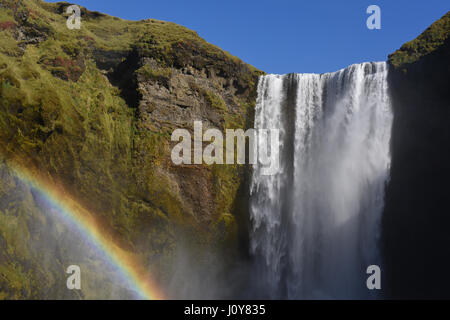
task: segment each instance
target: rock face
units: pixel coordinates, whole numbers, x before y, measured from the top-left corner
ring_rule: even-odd
[[[387,189],[382,235],[385,257],[385,281],[390,298],[449,298],[450,277],[448,275],[450,268],[450,250],[448,246],[450,242],[450,204],[448,192],[448,184],[450,180],[450,90],[450,13],[447,13],[416,39],[404,45],[388,58],[391,66],[390,85],[393,98],[394,118],[392,137],[392,156],[391,179]]]
[[[4,0],[0,5],[0,142],[2,179],[0,183],[0,298],[75,298],[104,297],[109,289],[102,283],[93,284],[79,294],[69,292],[60,286],[65,281],[64,266],[69,259],[65,247],[71,240],[61,232],[61,222],[50,219],[39,205],[38,196],[14,177],[11,168],[13,164],[39,171],[64,189],[98,217],[121,246],[138,255],[163,283],[173,275],[167,267],[181,246],[212,247],[231,256],[239,254],[237,226],[246,225],[246,166],[219,166],[211,165],[174,166],[171,161],[171,134],[176,127],[192,130],[194,120],[203,121],[203,128],[247,128],[252,125],[257,79],[261,72],[200,38],[195,32],[172,23],[150,20],[135,22],[127,21],[82,9],[81,30],[69,30],[66,26],[66,3],[49,4],[38,0]],[[96,262],[79,253],[78,257],[87,264]],[[39,248],[46,248],[45,260]]]
[[[126,288],[118,290],[110,281],[94,250],[57,217],[53,216],[39,192],[17,178],[12,167],[20,166],[39,173],[79,202],[102,222],[103,231],[122,249],[134,253],[172,297],[197,298],[231,297],[225,293],[211,292],[211,269],[223,275],[229,262],[246,250],[247,192],[248,167],[235,165],[173,165],[170,156],[172,145],[170,135],[177,127],[192,130],[194,120],[202,120],[204,128],[247,128],[252,127],[257,77],[262,73],[202,39],[194,32],[175,24],[156,20],[126,21],[82,8],[82,25],[80,30],[69,30],[66,26],[68,3],[49,4],[39,0],[1,0],[0,9],[0,299],[128,298],[133,296]],[[391,68],[390,79],[395,112],[392,139],[392,160],[391,177],[386,196],[382,238],[385,263],[386,290],[392,298],[448,297],[450,258],[448,182],[450,178],[449,83],[449,13],[419,36],[389,57]],[[65,268],[75,261],[85,269],[82,291],[67,291]],[[184,285],[192,267],[199,266],[194,274],[202,276],[195,281],[204,284],[193,297],[188,295],[193,289],[170,285],[173,278]],[[230,280],[222,288],[230,288]],[[205,256],[210,251],[217,254]]]

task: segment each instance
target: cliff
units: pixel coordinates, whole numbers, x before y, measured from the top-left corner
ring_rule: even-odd
[[[26,299],[41,298],[77,298],[104,297],[108,290],[98,276],[87,276],[94,282],[79,293],[72,293],[65,288],[65,266],[71,256],[65,248],[70,242],[74,252],[82,250],[66,233],[60,221],[50,218],[40,206],[38,196],[28,187],[15,178],[11,166],[17,165],[39,172],[96,214],[120,246],[138,255],[162,282],[171,277],[170,265],[175,253],[185,247],[209,247],[224,251],[224,257],[238,256],[238,227],[246,218],[246,166],[174,166],[170,160],[172,131],[177,128],[192,129],[194,120],[201,120],[205,128],[246,128],[252,125],[258,70],[205,41],[194,32],[176,24],[157,20],[127,21],[82,8],[81,30],[69,30],[66,26],[68,3],[49,4],[38,0],[3,0],[0,4],[0,169],[2,177],[0,184],[0,298]],[[97,263],[79,253],[75,255],[90,265]]]
[[[133,298],[133,293],[110,282],[111,271],[100,261],[97,251],[59,217],[55,216],[42,194],[17,177],[15,168],[22,168],[37,173],[83,206],[100,221],[102,230],[123,250],[133,254],[172,297],[195,298],[236,297],[228,293],[239,281],[226,279],[229,268],[247,249],[248,167],[241,165],[173,165],[169,156],[174,143],[170,141],[171,132],[178,128],[192,129],[194,120],[202,120],[204,128],[250,128],[253,123],[257,77],[263,73],[204,40],[194,32],[176,24],[157,20],[127,21],[82,8],[81,30],[71,30],[66,27],[68,3],[49,4],[39,0],[1,0],[0,8],[0,299],[38,299]],[[450,132],[449,53],[450,12],[414,39],[389,56],[389,79],[394,111],[391,178],[386,190],[386,204],[382,220],[383,290],[387,298],[448,298],[450,259],[450,222],[447,184],[450,179]],[[74,263],[83,267],[83,290],[71,291],[66,288],[66,267]],[[189,283],[202,283],[204,287],[188,288]],[[243,263],[240,271],[247,279],[248,271]],[[224,285],[211,284],[220,277]],[[211,292],[212,288],[221,288],[222,292]],[[173,286],[174,280],[182,285]]]
[[[384,250],[386,288],[389,298],[449,298],[450,279],[447,274],[450,269],[450,251],[448,247],[450,240],[450,205],[448,193],[448,185],[450,177],[450,90],[450,11],[427,29],[416,39],[407,43],[389,57],[390,71],[390,86],[393,99],[394,118],[391,147],[392,151],[391,179],[387,189],[385,211],[383,215],[382,239]]]

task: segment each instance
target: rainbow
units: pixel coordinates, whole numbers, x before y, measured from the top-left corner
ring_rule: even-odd
[[[8,163],[8,167],[14,172],[15,176],[23,182],[39,192],[51,206],[55,208],[58,215],[58,219],[62,219],[70,228],[74,228],[83,236],[102,254],[104,259],[115,268],[122,279],[135,293],[137,299],[160,300],[164,299],[164,295],[151,279],[148,271],[142,265],[136,256],[120,247],[114,240],[112,236],[105,232],[92,213],[87,210],[76,201],[62,188],[55,186],[55,184],[41,175],[29,169]]]

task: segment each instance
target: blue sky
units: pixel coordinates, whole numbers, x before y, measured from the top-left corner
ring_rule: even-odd
[[[318,73],[335,71],[351,64],[367,61],[385,61],[389,53],[393,52],[404,43],[415,38],[433,22],[450,10],[450,1],[446,0],[387,0],[383,1],[349,0],[342,1],[308,0],[230,0],[224,1],[210,0],[70,0],[91,10],[99,11],[125,19],[136,20],[151,18],[174,22],[195,30],[203,38],[262,70],[270,73],[309,72]],[[369,30],[366,26],[367,17],[366,8],[372,4],[378,5],[381,9],[381,30]]]

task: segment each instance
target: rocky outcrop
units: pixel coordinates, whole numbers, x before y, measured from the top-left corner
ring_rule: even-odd
[[[180,247],[210,247],[219,252],[222,248],[228,257],[239,254],[237,225],[246,219],[246,167],[206,165],[176,166],[171,163],[171,132],[178,127],[192,130],[194,120],[202,121],[205,128],[246,128],[252,125],[257,79],[261,72],[200,38],[195,32],[175,24],[151,19],[137,22],[127,21],[82,9],[82,26],[80,30],[67,30],[65,9],[69,3],[50,4],[37,0],[4,0],[0,8],[0,26],[5,26],[0,33],[0,132],[1,168],[8,179],[0,182],[0,298],[61,298],[60,285],[65,273],[56,271],[42,284],[38,275],[48,270],[62,270],[68,258],[64,247],[71,241],[55,230],[55,222],[50,222],[32,190],[14,180],[10,168],[12,162],[40,172],[59,185],[97,216],[122,247],[137,254],[155,273],[155,277],[163,282],[171,276],[167,266]],[[95,297],[111,290],[98,282],[82,292],[82,297]],[[38,248],[43,248],[48,241],[55,243],[47,251],[45,265],[40,265]],[[20,184],[28,198],[8,197],[10,190],[18,190]],[[25,271],[16,264],[29,266]],[[201,261],[197,254],[195,263]],[[95,263],[88,259],[85,263]]]
[[[385,264],[386,289],[390,298],[449,298],[450,279],[447,274],[450,269],[450,250],[447,245],[450,241],[450,203],[448,195],[448,184],[450,180],[450,125],[450,93],[449,89],[450,77],[450,13],[447,13],[416,39],[404,45],[389,57],[390,68],[390,84],[394,110],[394,119],[392,137],[392,156],[391,179],[387,189],[385,211],[383,217],[383,241]]]
[[[67,30],[66,3],[51,4],[38,0],[1,0],[0,8],[0,299],[77,298],[127,298],[133,296],[126,290],[115,291],[95,253],[58,219],[52,216],[38,192],[15,177],[12,166],[17,165],[39,172],[78,201],[101,221],[105,231],[124,250],[134,253],[161,283],[162,287],[170,288],[170,281],[175,273],[182,281],[186,270],[173,270],[174,265],[187,270],[202,264],[199,282],[204,283],[213,265],[221,265],[216,271],[226,275],[227,263],[246,251],[248,170],[246,166],[190,165],[176,166],[170,161],[171,134],[176,127],[192,130],[193,121],[200,120],[205,128],[247,128],[252,126],[257,78],[261,72],[200,38],[195,32],[175,24],[156,20],[126,21],[82,8],[82,26],[80,30]],[[390,84],[395,114],[392,138],[392,162],[391,179],[387,189],[382,238],[385,266],[385,291],[393,298],[448,297],[450,255],[448,250],[450,221],[447,185],[450,177],[449,160],[449,13],[418,37],[390,56]],[[86,285],[81,292],[68,292],[65,287],[65,267],[74,260],[87,267]],[[225,297],[200,290],[199,298]],[[171,291],[174,296],[187,297],[181,292]],[[216,254],[205,257],[208,247]],[[176,258],[182,252],[183,259]]]

